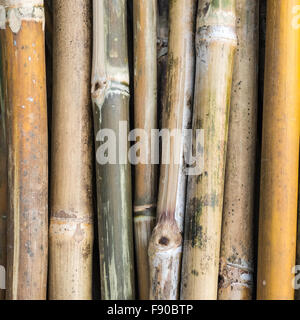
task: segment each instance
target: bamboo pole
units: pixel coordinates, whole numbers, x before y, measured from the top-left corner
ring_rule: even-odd
[[[4,93],[3,86],[3,75],[2,54],[0,49],[0,65],[1,69],[0,74],[0,273],[0,300],[5,300],[5,281],[6,259],[7,255],[6,254],[6,237],[8,208],[8,195],[7,190],[8,186],[7,175],[7,148],[6,141],[5,118]]]
[[[217,297],[219,260],[224,183],[227,137],[234,55],[237,42],[235,28],[235,0],[212,0],[208,1],[200,0],[198,8],[196,46],[197,50],[196,74],[193,121],[193,129],[203,129],[204,135],[204,170],[199,176],[189,176],[186,212],[186,222],[183,263],[181,294],[181,299],[215,300]]]
[[[151,130],[157,128],[157,50],[156,42],[157,42],[156,26],[157,10],[157,0],[133,0],[134,24],[134,53],[135,57],[134,62],[134,117],[135,115],[134,125],[136,129],[142,129],[147,133],[148,139],[146,149],[147,155],[143,155],[143,161],[135,166],[135,192],[134,213],[135,239],[138,279],[139,295],[140,299],[145,300],[149,299],[149,279],[148,248],[149,240],[155,223],[156,211],[157,167],[151,164]]]
[[[298,279],[299,275],[299,272],[298,267],[300,264],[300,178],[299,176],[298,183],[298,205],[297,224],[297,233],[296,252],[296,266],[294,272],[295,270],[295,300],[300,300],[300,289],[298,288],[299,284],[300,284]]]
[[[53,51],[53,93],[52,128],[52,157],[51,180],[51,214],[49,236],[49,298],[56,300],[83,300],[92,299],[92,262],[93,240],[92,168],[91,110],[90,101],[91,43],[91,2],[87,0],[54,0],[53,5],[54,28]]]
[[[102,1],[94,0],[93,4],[94,22],[94,42],[92,84],[92,93],[95,129],[97,160],[96,168],[97,172],[97,193],[98,205],[100,262],[101,276],[101,294],[103,299],[135,299],[134,284],[133,240],[131,190],[131,171],[127,156],[128,146],[127,137],[129,125],[129,78],[127,48],[127,23],[126,0],[111,1],[107,0]],[[113,137],[101,144],[101,129],[110,129]],[[119,151],[115,160],[111,159],[110,163],[101,164],[104,156],[115,152],[115,148]]]
[[[259,2],[251,0],[236,0],[236,8],[237,24],[236,24],[238,44],[234,67],[229,128],[224,197],[220,267],[218,300],[252,300],[254,258],[253,253],[253,234],[254,190],[257,116],[258,46],[258,16]]]
[[[176,139],[171,139],[170,144],[170,163],[161,165],[158,205],[157,212],[157,224],[152,235],[149,246],[150,282],[150,299],[162,300],[171,299],[177,299],[179,292],[181,257],[182,247],[182,236],[185,196],[186,179],[183,158],[184,139],[181,140],[180,145],[176,145]],[[182,130],[190,126],[191,104],[193,92],[194,70],[194,47],[193,42],[194,30],[195,0],[172,1],[169,2],[170,8],[170,29],[168,61],[166,104],[167,117],[166,120],[167,128],[171,130],[176,129]],[[180,159],[179,164],[176,160]]]
[[[158,93],[157,91],[158,97],[157,96],[158,105],[158,122],[159,128],[166,128],[167,113],[166,106],[166,93],[167,73],[168,51],[169,22],[169,0],[158,0],[158,14],[157,33],[158,37],[157,42],[157,72],[158,80],[157,78]]]
[[[43,1],[39,0],[16,1],[10,0],[1,0],[0,5],[0,16],[1,40],[3,56],[4,74],[5,102],[7,121],[8,161],[8,178],[10,201],[8,228],[8,254],[7,299],[46,299],[48,236],[48,155],[47,122],[46,87],[44,30],[44,14]]]
[[[298,184],[300,110],[300,93],[299,89],[300,77],[300,57],[299,0],[268,0],[267,8],[266,60],[263,123],[263,134],[261,180],[258,262],[257,297],[261,300],[294,299],[294,290],[292,286],[293,275],[292,270],[295,264]]]

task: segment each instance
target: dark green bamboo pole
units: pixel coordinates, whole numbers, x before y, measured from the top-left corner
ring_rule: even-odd
[[[100,263],[101,275],[101,294],[103,299],[131,299],[135,298],[134,287],[134,279],[132,211],[131,178],[131,170],[127,160],[127,137],[129,125],[129,77],[127,47],[127,24],[126,0],[102,1],[94,0],[93,4],[94,28],[94,42],[92,84],[92,92],[96,146],[97,202],[98,207]],[[116,137],[108,140],[108,147],[118,151],[117,160],[101,165],[101,158],[105,157],[111,151],[102,152],[105,147],[101,141],[101,129],[109,129],[111,134]],[[120,132],[120,125],[127,123],[127,127],[124,132]],[[119,148],[123,149],[119,153]]]

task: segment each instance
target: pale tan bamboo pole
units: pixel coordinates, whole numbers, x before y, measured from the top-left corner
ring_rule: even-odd
[[[259,2],[251,0],[236,0],[236,6],[237,24],[236,24],[238,44],[234,67],[228,142],[224,199],[221,249],[218,300],[247,300],[252,298],[253,284],[254,254],[253,250],[254,192],[254,187],[256,152],[256,145],[258,74],[258,22]]]
[[[93,234],[92,174],[92,126],[90,88],[91,58],[91,38],[92,34],[91,17],[91,11],[92,3],[88,0],[53,0],[53,94],[52,127],[51,206],[51,213],[49,237],[49,298],[55,300],[86,300],[92,298],[92,268]]]
[[[157,166],[151,163],[151,130],[157,128],[157,38],[156,30],[157,10],[157,0],[133,0],[134,26],[134,119],[134,127],[137,129],[143,129],[148,138],[146,149],[147,154],[142,155],[143,161],[135,166],[135,188],[134,211],[135,239],[138,279],[139,295],[140,299],[149,299],[149,273],[148,250],[149,241],[155,222],[156,215],[157,187]]]
[[[198,8],[196,44],[197,54],[195,89],[193,117],[193,129],[202,129],[204,136],[204,145],[200,146],[204,156],[204,166],[201,175],[189,176],[187,200],[181,292],[181,299],[217,300],[218,279],[222,213],[227,140],[231,90],[234,56],[237,43],[235,27],[236,20],[234,0],[199,0]]]
[[[183,155],[185,140],[181,140],[178,146],[175,139],[170,140],[170,163],[161,165],[158,205],[157,212],[157,224],[152,235],[149,246],[150,282],[150,299],[164,300],[169,299],[177,299],[179,294],[180,274],[182,246],[182,235],[185,198],[186,179]],[[173,0],[169,2],[170,29],[166,96],[166,119],[167,129],[177,129],[182,131],[190,125],[194,75],[194,21],[196,5],[196,1],[190,0],[177,1]],[[163,153],[169,152],[163,146]]]
[[[4,70],[3,74],[7,125],[8,163],[8,179],[10,203],[8,225],[7,299],[33,300],[46,298],[48,239],[48,149],[47,126],[46,82],[45,61],[44,16],[43,0],[1,0],[0,5],[0,17],[1,41]]]
[[[94,125],[96,141],[96,156],[97,160],[96,167],[99,232],[100,265],[101,277],[101,294],[103,299],[114,300],[122,300],[135,299],[134,277],[132,204],[131,177],[131,168],[127,158],[129,148],[127,138],[129,127],[129,74],[127,44],[127,9],[125,0],[102,0],[93,0],[93,21],[94,25],[92,85],[92,94],[94,117]],[[109,150],[121,150],[113,161],[101,163],[106,153],[101,151],[101,129],[109,129],[115,139],[109,139],[108,146]],[[121,134],[123,126],[125,133]]]

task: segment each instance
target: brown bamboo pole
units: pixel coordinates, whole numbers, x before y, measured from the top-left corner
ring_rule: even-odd
[[[263,131],[260,205],[258,263],[257,296],[258,300],[294,299],[294,290],[292,285],[293,277],[292,269],[295,265],[296,249],[297,202],[298,192],[299,140],[300,116],[300,92],[299,88],[300,78],[300,43],[299,12],[300,0],[268,0],[267,5],[266,63],[265,72],[265,82],[263,120]]]
[[[186,215],[186,222],[181,293],[181,299],[213,300],[217,298],[219,262],[224,183],[227,137],[234,55],[237,44],[235,26],[235,0],[212,0],[208,1],[200,0],[198,6],[197,29],[196,43],[197,53],[193,124],[193,129],[203,129],[204,139],[203,153],[204,157],[204,169],[200,175],[189,176]]]
[[[170,144],[170,160],[169,164],[161,164],[158,205],[157,212],[157,224],[152,235],[149,246],[150,282],[150,299],[157,299],[161,300],[172,299],[177,299],[179,292],[181,257],[182,247],[182,235],[185,197],[186,177],[184,169],[183,152],[185,142],[183,138],[180,145],[176,145],[176,139],[171,139]],[[196,1],[192,0],[176,1],[169,1],[170,9],[170,27],[168,61],[166,109],[167,111],[166,119],[167,129],[171,130],[176,129],[182,130],[190,126],[190,122],[191,108],[193,91],[194,71],[194,47],[193,43],[194,31],[194,20],[196,5]],[[175,159],[180,159],[179,164]]]
[[[6,141],[5,118],[4,93],[3,86],[3,75],[2,54],[0,49],[0,108],[0,273],[0,300],[4,300],[5,298],[6,259],[7,257],[6,239],[8,207],[8,195],[7,188],[8,190],[7,163],[7,148]]]
[[[238,43],[233,75],[233,79],[227,155],[222,230],[218,300],[252,300],[254,258],[253,245],[254,180],[255,176],[256,144],[258,76],[258,22],[259,2],[251,0],[236,0],[236,10],[237,22],[236,26]]]
[[[151,130],[157,128],[157,36],[156,22],[157,18],[157,0],[133,0],[134,26],[134,113],[134,127],[137,129],[143,129],[148,138],[146,149],[148,154],[141,155],[144,159],[140,163],[135,166],[135,187],[134,210],[135,240],[138,278],[139,298],[145,300],[149,298],[149,280],[148,247],[149,241],[155,222],[156,215],[157,187],[157,167],[151,164]]]
[[[81,300],[92,299],[92,267],[93,233],[92,174],[92,128],[90,88],[91,58],[91,2],[87,0],[53,0],[53,24],[54,28],[53,37],[53,98],[52,121],[52,153],[51,184],[51,214],[49,236],[49,298],[56,300]]]
[[[7,299],[46,299],[48,236],[48,156],[47,119],[44,26],[44,15],[43,0],[1,0],[0,5],[0,15],[1,41],[3,57],[4,73],[5,102],[7,121],[8,161],[8,178],[10,202],[8,228]]]
[[[111,1],[107,0],[102,1],[94,0],[93,4],[94,26],[94,43],[92,81],[92,93],[94,116],[94,122],[96,142],[96,155],[98,215],[99,223],[99,239],[101,282],[101,294],[103,299],[135,299],[134,285],[133,238],[131,190],[131,169],[127,159],[128,145],[127,137],[129,125],[129,77],[127,47],[127,19],[126,0]],[[101,136],[101,129],[109,129],[112,136],[100,144]],[[114,153],[116,151],[118,156],[107,163],[101,159]]]
[[[166,106],[166,95],[167,73],[168,51],[169,22],[169,0],[158,0],[158,10],[157,37],[158,35],[157,44],[157,74],[158,78],[157,83],[157,89],[158,113],[158,122],[159,128],[166,128],[167,113]]]

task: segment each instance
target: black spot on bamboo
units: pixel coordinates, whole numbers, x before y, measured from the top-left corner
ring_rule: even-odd
[[[161,239],[159,241],[160,244],[166,246],[169,244],[170,240],[166,237],[161,237]]]

